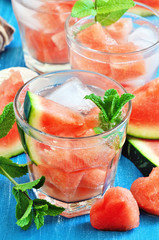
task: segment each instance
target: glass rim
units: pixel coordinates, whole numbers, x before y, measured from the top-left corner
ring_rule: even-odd
[[[145,48],[140,49],[132,52],[119,53],[105,52],[98,50],[93,49],[86,46],[85,46],[78,41],[69,34],[69,22],[72,17],[73,20],[73,18],[70,13],[70,15],[67,18],[65,24],[66,33],[67,39],[68,37],[67,42],[69,46],[68,38],[71,42],[72,42],[82,49],[86,50],[90,52],[94,52],[94,53],[102,55],[115,56],[121,56],[126,55],[124,56],[134,55],[139,53],[143,53],[147,52],[151,50],[157,46],[159,45],[159,39],[158,37],[158,41],[149,46]],[[159,18],[159,12],[151,7],[142,3],[138,2],[135,2],[135,6],[143,7],[152,12],[153,12],[154,15]],[[85,19],[94,18],[94,16],[88,16],[80,19],[79,21],[81,21]],[[140,16],[139,15],[129,12],[124,13],[127,14],[136,16]],[[141,17],[144,18],[146,17]]]
[[[36,132],[41,135],[45,137],[47,137],[51,139],[53,138],[66,140],[77,140],[95,138],[101,136],[110,135],[117,131],[117,129],[124,125],[126,121],[128,121],[130,114],[131,114],[132,106],[131,100],[127,103],[128,105],[128,107],[125,115],[121,122],[111,129],[99,134],[95,134],[90,136],[80,137],[68,137],[58,136],[46,133],[42,131],[37,129],[38,128],[33,127],[25,121],[20,112],[18,106],[18,101],[21,91],[28,85],[32,82],[37,81],[37,79],[45,77],[51,75],[63,74],[66,73],[73,72],[77,73],[78,72],[91,74],[95,75],[94,74],[103,78],[106,78],[117,85],[123,92],[123,93],[127,93],[126,89],[120,84],[116,81],[102,74],[91,71],[83,70],[76,70],[70,69],[72,70],[64,70],[56,71],[39,75],[31,79],[25,83],[24,84],[17,92],[13,102],[15,116],[18,122],[20,122],[21,126],[23,126],[23,130],[25,128],[30,129],[34,132]]]
[[[52,14],[57,15],[61,15],[70,14],[70,11],[62,13],[53,12],[53,14],[51,11],[47,10],[37,9],[36,7],[32,6],[28,6],[28,2],[26,1],[25,3],[24,0],[10,0],[13,2],[17,2],[28,9],[41,13],[46,13],[51,15]],[[69,2],[73,2],[76,0],[58,0],[58,3]],[[45,2],[43,0],[29,0],[29,4],[31,1],[33,2],[37,2],[36,1],[43,3],[43,4],[47,2]],[[57,0],[49,0],[48,2],[51,3],[57,3]]]

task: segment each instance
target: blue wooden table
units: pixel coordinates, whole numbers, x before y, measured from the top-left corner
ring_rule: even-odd
[[[84,239],[88,240],[93,239],[100,240],[104,239],[123,240],[129,239],[130,240],[140,240],[144,239],[155,240],[159,239],[159,217],[152,216],[145,213],[141,212],[140,221],[140,226],[133,230],[126,232],[117,232],[97,231],[91,227],[89,215],[82,216],[70,219],[65,218],[60,216],[56,217],[45,217],[45,225],[39,230],[36,229],[35,225],[32,225],[31,228],[26,231],[21,230],[16,224],[15,211],[15,207],[16,203],[14,198],[12,194],[12,189],[13,185],[4,177],[0,174],[0,191],[1,195],[0,202],[0,240],[24,240],[46,240],[50,239],[63,240]],[[18,26],[12,9],[10,0],[0,0],[0,15],[6,19],[16,29],[12,43],[6,48],[4,52],[0,53],[0,70],[6,68],[16,66],[25,66],[19,33]],[[134,180],[142,175],[138,170],[129,160],[122,156],[119,163],[115,183],[116,186],[124,187],[130,189],[131,184]],[[26,162],[25,154],[22,154],[12,159],[18,163],[22,163]],[[16,180],[20,182],[29,181],[28,175]],[[30,194],[34,197],[33,193]]]

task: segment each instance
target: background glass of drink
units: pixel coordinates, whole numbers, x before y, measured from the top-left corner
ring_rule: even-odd
[[[91,16],[79,19],[79,22],[70,17],[67,19],[66,24],[67,39],[70,50],[70,61],[72,69],[83,69],[98,72],[114,79],[126,88],[130,92],[134,91],[137,88],[156,77],[159,64],[159,23],[158,19],[159,15],[157,11],[152,9],[149,7],[140,3],[136,3],[136,6],[132,8],[126,13],[123,16],[118,22],[107,27],[103,27],[99,24],[94,24],[95,22],[94,17]],[[144,17],[135,14],[139,6],[150,16]]]
[[[23,46],[25,62],[28,67],[37,71],[41,73],[45,73],[51,71],[59,69],[65,69],[69,67],[68,52],[68,48],[66,42],[64,27],[65,21],[70,13],[75,0],[53,0],[49,1],[39,0],[12,0],[13,9],[19,26],[21,38]]]
[[[94,72],[75,70],[67,70],[38,76],[25,84],[17,94],[14,104],[16,118],[21,138],[22,143],[26,153],[30,175],[30,180],[34,180],[43,175],[47,178],[44,185],[40,191],[35,190],[36,196],[48,200],[57,205],[62,206],[66,209],[62,214],[67,217],[72,217],[88,213],[92,204],[99,198],[101,198],[104,193],[109,187],[113,186],[118,162],[126,136],[126,129],[131,110],[131,101],[124,106],[122,120],[117,126],[101,134],[95,134],[93,128],[96,126],[98,113],[97,108],[90,100],[83,99],[85,95],[92,93],[102,96],[106,89],[114,88],[121,94],[125,93],[125,89],[118,83],[103,75]],[[66,131],[63,129],[58,129],[59,136],[49,134],[29,125],[26,121],[24,115],[24,110],[23,106],[25,94],[27,90],[59,103],[63,110],[60,111],[60,117],[67,127]],[[85,128],[78,132],[78,137],[74,137],[76,134],[76,127],[73,131],[71,126],[69,126],[65,113],[72,110],[77,119],[84,119],[85,124]],[[64,132],[68,132],[70,127],[69,137],[64,136]],[[43,116],[47,126],[47,117]],[[59,109],[57,108],[56,115]]]

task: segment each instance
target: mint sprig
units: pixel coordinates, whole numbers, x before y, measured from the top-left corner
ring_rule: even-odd
[[[17,164],[13,162],[9,159],[0,156],[0,174],[2,174],[8,178],[14,185],[12,192],[17,202],[16,208],[16,212],[17,224],[19,226],[24,230],[27,230],[30,226],[31,225],[33,220],[36,225],[37,229],[38,229],[44,225],[44,216],[48,215],[52,216],[56,216],[63,212],[65,208],[55,206],[48,202],[42,199],[35,199],[33,200],[29,197],[28,190],[33,189],[33,188],[38,189],[42,187],[45,181],[45,177],[43,176],[35,181],[19,184],[12,178],[16,177],[20,177],[24,175],[28,172],[26,164]]]
[[[122,121],[122,109],[125,104],[129,101],[134,98],[134,95],[129,93],[125,93],[120,96],[119,96],[118,92],[114,89],[110,89],[106,91],[103,98],[94,94],[87,95],[86,94],[85,99],[88,99],[95,103],[100,110],[101,110],[99,114],[99,119],[100,125],[96,128],[94,129],[97,134],[98,134],[111,129],[117,125]]]
[[[12,192],[17,202],[16,211],[17,225],[21,227],[22,229],[26,230],[31,226],[33,219],[37,229],[38,229],[44,225],[44,216],[48,215],[52,216],[56,216],[63,212],[65,208],[55,206],[48,202],[42,199],[36,199],[32,200],[29,196],[28,191],[34,188],[38,189],[42,187],[45,181],[45,177],[43,176],[35,181],[19,184],[13,179],[22,176],[28,173],[27,164],[20,164],[14,163],[11,159],[0,156],[0,173],[9,179],[14,185]],[[15,121],[14,109],[13,108],[13,103],[11,102],[4,108],[3,112],[0,116],[0,139],[6,136],[12,127]]]
[[[13,104],[11,101],[10,103],[6,105],[1,115],[0,116],[0,138],[2,138],[6,136],[11,129],[13,125],[15,122],[15,117],[14,113]]]
[[[110,25],[114,23],[121,18],[124,13],[130,8],[134,6],[135,4],[133,0],[95,0],[94,2],[91,0],[79,0],[73,5],[71,16],[77,18],[81,18],[92,15],[95,16],[95,21],[97,21],[101,23],[101,25],[106,26]]]

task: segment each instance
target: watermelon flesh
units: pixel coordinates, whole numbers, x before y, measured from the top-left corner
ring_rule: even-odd
[[[19,71],[10,70],[11,74],[9,78],[3,81],[0,85],[0,104],[1,102],[0,110],[0,114],[2,114],[4,108],[9,102],[13,102],[14,98],[16,93],[23,84],[24,84],[20,73]],[[11,157],[21,153],[24,151],[20,141],[18,130],[15,122],[12,128],[6,136],[0,139],[0,155],[6,157]]]
[[[157,168],[154,168],[148,177],[142,177],[135,180],[132,184],[131,189],[130,189],[140,208],[147,212],[151,214],[158,215],[159,215],[159,184],[158,186],[159,178],[159,167],[155,167]]]
[[[91,207],[90,214],[90,219],[92,227],[93,227],[99,230],[116,231],[125,231],[130,230],[139,226],[139,209],[137,203],[132,194],[128,189],[126,189],[119,187],[113,187],[109,189],[108,189],[105,194],[103,198],[99,200]]]
[[[119,157],[118,153],[120,147],[116,148],[116,144],[112,142],[108,143],[104,138],[89,138],[74,140],[76,139],[58,139],[57,137],[53,138],[55,143],[53,146],[45,143],[45,139],[41,142],[26,134],[25,135],[25,140],[27,148],[28,165],[33,179],[36,179],[43,175],[46,177],[45,185],[42,189],[43,192],[56,199],[67,202],[71,202],[88,199],[102,194],[104,185],[107,178],[107,172],[111,171],[115,171]],[[27,121],[32,126],[40,130],[55,136],[70,137],[86,137],[95,135],[93,128],[99,125],[98,116],[99,111],[96,107],[92,107],[87,114],[81,114],[80,112],[60,104],[52,100],[44,98],[31,92],[27,92],[24,104],[24,110]]]
[[[72,68],[77,69],[82,69],[95,71],[113,78],[118,81],[123,85],[131,80],[137,79],[147,74],[145,62],[141,53],[137,52],[140,48],[132,42],[128,42],[128,38],[129,34],[133,31],[133,27],[131,18],[122,18],[117,22],[109,26],[104,28],[98,23],[93,24],[87,28],[80,31],[76,36],[76,40],[86,47],[96,50],[101,52],[91,51],[86,48],[80,48],[75,51],[72,49],[70,49],[70,60]],[[126,54],[133,52],[135,54]]]
[[[47,2],[49,1],[43,3],[40,7],[38,7],[32,17],[33,18],[33,28],[20,22],[20,18],[19,20],[21,28],[24,28],[24,34],[26,45],[26,47],[32,56],[32,57],[41,62],[50,64],[55,63],[59,64],[68,62],[68,49],[65,35],[64,26],[66,19],[71,11],[74,1],[65,1],[57,3],[53,2]],[[36,23],[38,26],[37,28]],[[35,21],[35,27],[34,25]]]
[[[137,137],[149,139],[158,139],[159,137],[159,128],[158,124],[159,114],[158,108],[159,110],[159,78],[155,79],[134,91],[135,98],[132,101],[132,111],[129,122],[128,127],[127,133],[132,136]]]

